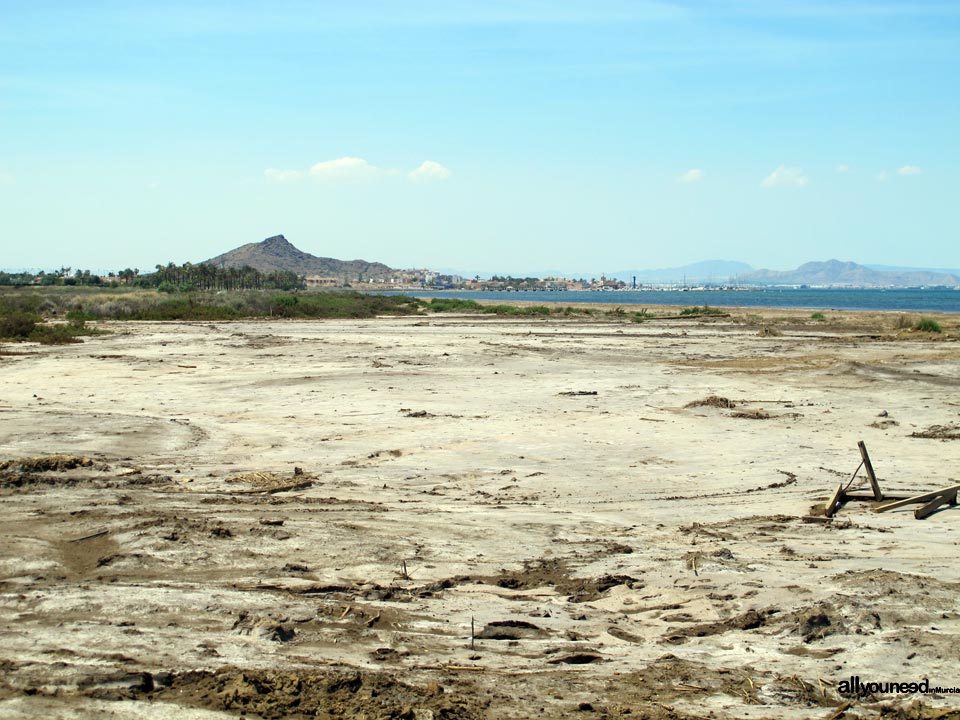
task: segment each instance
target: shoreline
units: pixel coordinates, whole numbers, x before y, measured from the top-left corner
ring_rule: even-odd
[[[960,291],[947,289],[932,291],[918,289],[895,289],[883,290],[866,288],[853,290],[825,289],[812,290],[808,289],[731,291],[657,291],[635,290],[603,292],[599,291],[491,291],[418,289],[396,290],[380,290],[370,287],[357,291],[386,295],[406,295],[420,299],[453,298],[498,304],[514,304],[527,303],[549,305],[597,306],[602,305],[674,307],[703,306],[746,310],[752,308],[773,308],[802,311],[861,311],[866,312],[941,313],[947,315],[960,315]],[[867,293],[876,301],[868,306],[844,306],[835,300],[844,293]],[[914,309],[919,293],[933,293],[936,299],[932,304],[947,306]],[[770,303],[776,296],[791,297],[806,297],[807,302],[794,304]],[[881,301],[891,302],[899,299],[902,305],[896,307],[885,307]],[[742,302],[748,297],[754,298],[753,302]]]

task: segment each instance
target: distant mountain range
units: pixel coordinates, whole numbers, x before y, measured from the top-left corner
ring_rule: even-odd
[[[677,283],[684,282],[689,285],[708,283],[728,283],[763,285],[807,285],[849,287],[879,287],[956,286],[960,285],[960,274],[944,270],[869,266],[835,260],[823,262],[808,262],[793,270],[779,271],[764,269],[756,270],[746,263],[734,261],[710,260],[678,267],[653,270],[639,270],[615,272],[612,276],[629,283],[635,276],[638,284]]]
[[[635,276],[638,284],[666,284],[686,282],[690,284],[713,283],[725,283],[753,271],[753,267],[745,262],[721,260],[708,260],[677,267],[657,269],[635,270],[626,270],[612,273],[611,277],[630,283]]]
[[[937,269],[891,268],[831,260],[824,262],[808,262],[793,270],[779,271],[753,268],[745,262],[723,260],[710,260],[672,268],[621,271],[608,276],[631,283],[635,276],[638,284],[668,284],[684,282],[688,285],[732,283],[762,285],[806,285],[848,287],[875,287],[960,286],[960,274]],[[282,235],[277,235],[256,243],[250,243],[203,262],[220,267],[240,267],[247,265],[261,271],[287,270],[302,275],[313,275],[353,280],[389,277],[401,272],[382,263],[359,260],[345,261],[327,257],[319,257],[299,250]]]
[[[292,244],[282,234],[270,237],[258,243],[250,243],[202,262],[219,267],[237,267],[250,266],[262,272],[267,272],[279,270],[291,271],[303,276],[317,276],[366,280],[370,278],[389,276],[397,272],[385,264],[360,260],[345,261],[327,257],[320,257],[301,251]]]
[[[825,262],[808,262],[791,271],[760,270],[741,276],[742,282],[758,284],[800,284],[826,286],[864,287],[888,286],[912,287],[923,286],[960,286],[960,277],[949,272],[918,270],[894,271],[875,270],[863,265],[835,260],[830,260]]]

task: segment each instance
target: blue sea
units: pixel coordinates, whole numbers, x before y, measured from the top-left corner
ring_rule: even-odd
[[[400,292],[385,292],[381,294],[404,294],[420,298],[449,297],[476,300],[490,300],[506,302],[527,301],[546,303],[596,303],[649,306],[659,305],[796,308],[814,310],[863,310],[960,313],[960,290],[939,288],[933,289],[916,288],[904,289],[857,289],[770,288],[729,291],[719,290],[671,290],[587,291],[581,292],[559,291],[492,291],[488,292],[462,291],[413,290]]]

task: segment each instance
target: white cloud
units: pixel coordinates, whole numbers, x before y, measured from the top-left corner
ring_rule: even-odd
[[[875,175],[875,179],[879,182],[886,182],[888,179],[890,174],[887,170],[883,170]]]
[[[314,178],[328,179],[357,178],[378,174],[380,170],[363,159],[355,157],[342,157],[334,160],[318,162],[310,168],[309,175]]]
[[[284,183],[296,181],[303,179],[305,175],[302,171],[294,170],[286,170],[271,168],[264,170],[264,177],[268,182],[277,183]]]
[[[378,177],[395,177],[402,174],[400,170],[375,166],[363,158],[348,156],[316,163],[307,170],[268,168],[264,171],[264,177],[267,182],[279,184],[297,182],[307,179],[324,181],[329,180],[359,180]],[[412,181],[443,180],[449,178],[452,174],[448,168],[438,162],[427,160],[411,172],[407,173],[407,177]]]
[[[841,174],[850,172],[851,169],[849,165],[845,164],[841,164],[835,167],[836,172]]]
[[[425,160],[418,168],[408,173],[408,178],[414,181],[429,180],[447,180],[452,174],[448,168],[437,162],[429,160]]]
[[[689,184],[701,182],[705,177],[705,172],[697,168],[692,168],[684,173],[678,178],[678,182]]]
[[[920,167],[911,165],[906,165],[901,167],[897,170],[897,174],[901,176],[913,176],[922,174],[922,170]]]
[[[800,168],[792,167],[788,167],[781,165],[761,181],[761,186],[765,188],[784,187],[794,187],[801,188],[807,186],[809,181]]]

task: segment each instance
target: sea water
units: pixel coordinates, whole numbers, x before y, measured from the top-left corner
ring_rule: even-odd
[[[403,294],[421,298],[446,297],[474,300],[493,300],[506,303],[520,301],[569,304],[580,303],[595,303],[648,306],[659,305],[793,308],[815,310],[864,310],[960,313],[960,289],[934,288],[880,289],[805,288],[759,288],[735,290],[634,290],[612,291],[501,291],[411,290],[399,292],[390,291],[381,294]]]

